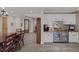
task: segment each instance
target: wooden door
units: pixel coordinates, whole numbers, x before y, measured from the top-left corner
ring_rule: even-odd
[[[41,18],[40,17],[36,19],[36,43],[39,44],[41,43]]]
[[[2,19],[2,32],[3,38],[6,34],[7,36],[7,29],[8,31],[7,23],[7,19],[8,17],[7,16],[3,16]]]

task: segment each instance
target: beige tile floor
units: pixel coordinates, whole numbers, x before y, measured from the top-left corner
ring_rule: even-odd
[[[22,49],[17,52],[79,52],[79,44],[77,43],[48,43],[40,45],[35,44],[35,34],[33,33],[28,33],[30,34],[25,34],[25,44],[22,48]]]

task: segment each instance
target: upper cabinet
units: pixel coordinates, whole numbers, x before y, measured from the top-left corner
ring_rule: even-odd
[[[75,14],[64,14],[63,17],[64,24],[76,24],[76,19]]]
[[[54,21],[63,21],[65,25],[66,24],[76,24],[76,20],[75,17],[76,19],[75,14],[46,14],[45,17],[46,21],[45,22],[50,24]]]

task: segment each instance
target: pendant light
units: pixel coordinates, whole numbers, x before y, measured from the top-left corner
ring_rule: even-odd
[[[4,7],[2,7],[2,9],[0,13],[0,17],[3,16],[8,16],[8,12],[6,11]]]

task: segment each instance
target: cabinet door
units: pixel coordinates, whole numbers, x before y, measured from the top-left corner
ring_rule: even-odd
[[[69,32],[69,42],[77,42],[78,40],[78,32]]]
[[[76,20],[75,22],[75,14],[64,14],[63,16],[64,24],[75,24]]]
[[[45,42],[48,42],[48,33],[46,32],[44,32],[44,38]]]
[[[45,42],[53,42],[53,33],[51,32],[52,33],[48,32],[47,32],[43,34],[45,35],[44,36]]]
[[[53,42],[53,34],[54,33],[50,32],[48,34],[48,40],[49,42]]]
[[[77,43],[79,43],[79,31],[78,34],[78,39]]]

